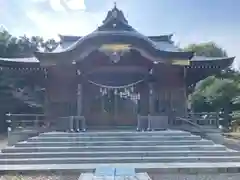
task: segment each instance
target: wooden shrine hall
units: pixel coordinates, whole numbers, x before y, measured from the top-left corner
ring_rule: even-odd
[[[45,90],[45,102],[44,109],[47,121],[57,121],[61,117],[84,117],[87,127],[92,127],[101,126],[105,127],[122,126],[137,126],[139,117],[155,117],[159,122],[170,123],[172,115],[179,116],[185,116],[188,108],[187,100],[188,88],[208,76],[216,73],[232,64],[234,57],[215,58],[195,56],[193,52],[186,52],[175,46],[172,40],[172,35],[146,36],[140,33],[129,24],[122,11],[115,7],[109,11],[101,26],[91,33],[85,36],[74,36],[60,35],[61,40],[59,46],[52,52],[33,52],[32,57],[18,58],[0,58],[0,64],[2,69],[6,68],[10,71],[15,68],[20,69],[18,73],[22,73],[21,69],[42,75],[35,79],[42,82]]]

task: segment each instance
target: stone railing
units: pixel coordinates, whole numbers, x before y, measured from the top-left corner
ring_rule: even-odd
[[[150,131],[153,130],[163,130],[168,129],[169,124],[168,120],[168,116],[165,116],[149,115],[147,116],[138,116],[138,118],[137,131],[146,130]]]
[[[28,139],[29,137],[36,136],[40,133],[49,131],[50,129],[49,125],[45,120],[45,115],[43,114],[13,114],[10,113],[6,114],[6,118],[7,117],[6,121],[8,125],[8,144],[11,145],[24,140]]]
[[[61,131],[78,132],[82,131],[86,131],[86,121],[84,116],[70,116],[66,117],[59,117],[56,125],[56,130]]]
[[[6,114],[7,119],[6,121],[8,125],[8,145],[12,145],[20,141],[23,141],[31,137],[39,135],[41,133],[55,131],[66,131],[73,132],[86,131],[86,122],[84,116],[76,116],[60,117],[53,121],[47,121],[44,114],[13,114],[7,113],[9,114]]]
[[[186,122],[173,115],[171,117],[167,116],[152,115],[144,116],[138,116],[138,120],[137,129],[138,131],[143,130],[162,130],[167,129],[173,127],[181,126],[181,125]],[[186,120],[187,122],[191,122],[193,124],[199,125],[199,127],[205,126],[203,127],[209,127],[217,129],[219,126],[219,113],[212,112],[210,113],[190,113],[185,117],[180,117]]]

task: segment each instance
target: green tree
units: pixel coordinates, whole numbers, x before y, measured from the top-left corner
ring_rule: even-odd
[[[218,74],[214,76],[207,77],[207,78],[197,83],[193,93],[189,95],[189,99],[192,105],[193,111],[217,111],[222,110],[225,112],[226,126],[229,122],[228,116],[232,110],[236,109],[236,104],[240,103],[239,102],[240,90],[240,73],[235,71],[229,67],[227,69],[223,70]],[[194,51],[198,56],[215,57],[227,57],[227,52],[213,42],[209,42],[207,43],[195,44],[191,44],[184,49],[187,50]]]
[[[0,71],[0,115],[1,123],[0,127],[3,127],[4,116],[7,112],[22,113],[28,113],[32,112],[41,111],[43,97],[42,88],[32,77],[33,76],[31,72],[22,74],[19,76],[19,71],[13,71],[5,69]],[[44,41],[44,39],[38,36],[28,37],[25,35],[17,38],[13,36],[6,31],[2,31],[0,34],[0,57],[8,58],[21,57],[31,56],[34,51],[40,50],[47,51],[51,51],[57,47],[58,43],[53,39],[51,39]]]
[[[193,107],[194,111],[223,111],[225,116],[224,120],[226,120],[224,124],[227,126],[230,122],[229,116],[228,116],[232,111],[234,108],[234,104],[233,106],[234,101],[239,94],[240,90],[240,86],[234,80],[230,79],[220,79],[213,76],[211,76],[201,81],[196,85],[195,90],[191,95],[191,100]]]
[[[225,50],[224,50],[215,43],[213,42],[206,42],[208,43],[192,44],[188,45],[184,50],[189,51],[193,51],[198,56],[215,57],[227,57],[227,54]]]

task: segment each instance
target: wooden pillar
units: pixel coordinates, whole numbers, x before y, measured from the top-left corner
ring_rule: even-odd
[[[82,114],[82,91],[83,93],[82,88],[82,84],[78,84],[77,89],[77,116],[81,116]]]
[[[153,115],[155,111],[154,110],[154,90],[153,83],[149,83],[149,115]]]
[[[143,116],[147,116],[149,113],[149,89],[148,85],[144,83],[139,89],[140,94],[139,107],[140,107],[139,110],[140,110],[139,114]]]

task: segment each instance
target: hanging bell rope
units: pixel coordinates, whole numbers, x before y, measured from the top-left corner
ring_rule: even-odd
[[[142,79],[133,83],[121,86],[111,86],[99,84],[90,80],[87,81],[90,82],[90,83],[100,87],[102,88],[113,89],[119,89],[131,87],[135,85],[144,81],[144,79]]]

